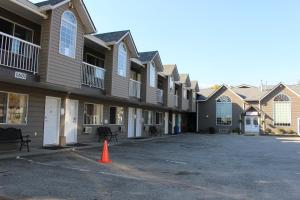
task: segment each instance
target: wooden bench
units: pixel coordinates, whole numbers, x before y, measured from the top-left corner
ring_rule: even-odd
[[[99,137],[100,136],[102,136],[110,142],[113,138],[114,138],[117,143],[118,141],[118,133],[121,132],[121,127],[118,128],[118,131],[112,132],[110,128],[111,127],[104,126],[103,127],[99,127],[98,130]]]
[[[0,143],[20,143],[20,146],[19,151],[22,151],[22,147],[25,146],[27,147],[27,151],[29,152],[29,143],[32,141],[29,139],[29,135],[23,136],[22,133],[21,129],[12,128],[8,128],[6,129],[0,128]]]

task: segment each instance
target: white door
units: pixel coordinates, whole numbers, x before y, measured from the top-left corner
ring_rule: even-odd
[[[135,122],[134,124],[135,119],[135,115],[134,110],[136,109],[132,108],[129,108],[128,111],[128,138],[133,138],[135,134],[134,131],[135,133],[134,129],[136,128],[134,128]]]
[[[50,97],[46,97],[45,105],[45,109],[44,128],[44,137],[43,144],[44,146],[55,145],[59,145],[59,139],[60,119],[60,110],[61,100],[60,98]]]
[[[136,132],[135,136],[138,137],[142,137],[142,109],[136,109]]]
[[[77,136],[78,118],[78,101],[76,100],[67,99],[66,102],[65,121],[65,131],[66,143],[69,144],[73,144],[77,143]]]
[[[165,112],[164,121],[165,130],[164,128],[165,131],[163,132],[166,134],[168,134],[168,129],[169,117],[169,113],[167,112]]]
[[[300,137],[300,118],[298,118],[298,134]]]
[[[259,120],[257,116],[245,116],[245,132],[248,133],[259,133]]]

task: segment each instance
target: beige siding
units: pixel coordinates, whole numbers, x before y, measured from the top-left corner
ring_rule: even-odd
[[[265,114],[265,128],[268,128],[275,132],[280,128],[287,130],[287,131],[292,130],[296,132],[297,132],[298,128],[298,124],[297,119],[300,118],[300,97],[299,97],[288,89],[283,86],[282,86],[273,91],[273,92],[264,99],[262,100],[261,104],[261,108],[262,110]],[[282,93],[290,97],[292,105],[292,119],[291,126],[289,127],[282,127],[274,126],[273,115],[273,107],[274,105],[273,100],[276,95],[280,94],[281,93]]]
[[[220,129],[228,129],[230,133],[231,130],[240,127],[240,119],[241,115],[243,112],[243,102],[238,96],[234,94],[230,91],[226,89],[222,89],[219,91],[212,97],[209,100],[205,102],[199,102],[198,107],[198,120],[199,130],[202,131],[207,131],[210,127],[214,127],[217,131]],[[232,101],[232,125],[230,126],[217,126],[216,123],[216,99],[223,95],[225,95],[230,97]]]
[[[64,5],[59,7],[53,10],[51,16],[51,24],[50,33],[51,37],[49,38],[50,42],[48,51],[49,59],[48,57],[47,77],[46,81],[50,83],[55,84],[76,88],[81,88],[81,70],[83,51],[83,45],[84,27],[75,9],[69,9],[76,15],[77,21],[77,31],[76,52],[75,59],[59,54],[60,29],[61,23],[61,17],[64,11],[69,10],[68,3]]]
[[[155,87],[151,87],[150,84],[150,65],[148,62],[146,70],[147,72],[147,77],[146,75],[147,79],[146,80],[142,80],[142,83],[145,84],[146,84],[146,103],[153,104],[157,104],[157,92],[156,94],[157,90],[157,74],[155,76],[155,83],[156,83]],[[157,72],[157,68],[156,71]]]

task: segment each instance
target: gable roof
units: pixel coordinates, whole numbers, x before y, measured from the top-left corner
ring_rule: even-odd
[[[108,46],[109,45],[114,45],[119,43],[124,39],[127,37],[129,37],[129,42],[130,40],[131,45],[133,48],[133,53],[135,57],[139,57],[139,54],[136,46],[132,36],[130,30],[122,30],[124,31],[119,31],[104,33],[93,35],[96,37],[106,42]]]
[[[170,64],[168,65],[164,65],[163,68],[164,66],[163,74],[167,76],[175,75],[174,76],[175,81],[179,81],[180,79],[178,71],[177,66],[176,64]]]
[[[180,81],[183,85],[184,83],[186,87],[190,87],[191,86],[190,77],[189,79],[189,74],[181,74],[179,75],[180,77]]]
[[[207,101],[209,99],[215,94],[222,89],[225,88],[229,91],[233,93],[235,95],[240,99],[243,101],[245,100],[239,95],[235,92],[229,87],[227,85],[223,84],[222,86],[215,90],[216,89],[210,89],[210,88],[204,92],[207,92],[205,93],[204,94],[202,88],[199,93],[198,92],[199,96],[198,101]]]
[[[195,92],[199,92],[199,86],[198,81],[194,80],[192,80],[191,83],[191,89],[195,91]]]
[[[75,6],[76,7],[79,14],[80,19],[82,20],[83,24],[85,27],[88,34],[94,33],[96,32],[96,28],[88,11],[83,1],[84,0],[49,0],[41,2],[34,4],[37,6],[38,6],[40,11],[52,10],[58,7],[67,3],[72,2]]]
[[[296,85],[288,86],[281,82],[279,84],[275,86],[270,90],[263,95],[259,100],[260,101],[261,101],[274,91],[276,89],[281,86],[283,86],[299,97],[300,97],[300,85]]]
[[[146,64],[147,63],[153,61],[153,60],[158,53],[158,51],[149,51],[147,52],[139,52],[140,57],[139,58],[140,61]]]

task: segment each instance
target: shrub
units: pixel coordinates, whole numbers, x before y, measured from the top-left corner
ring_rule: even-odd
[[[240,134],[241,132],[240,128],[236,128],[232,130],[233,133],[237,133]]]
[[[210,134],[215,134],[216,132],[215,128],[213,127],[209,127],[208,131],[209,131]]]
[[[279,129],[278,128],[276,132],[280,134],[286,134],[288,132],[284,129],[280,128]]]
[[[286,132],[289,134],[293,135],[297,135],[297,134],[294,130],[290,129]]]
[[[272,130],[270,128],[266,128],[265,131],[266,134],[272,134]]]

